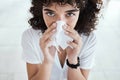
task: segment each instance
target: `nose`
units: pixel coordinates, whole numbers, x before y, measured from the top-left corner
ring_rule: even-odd
[[[64,15],[58,15],[56,21],[65,21],[65,19]]]

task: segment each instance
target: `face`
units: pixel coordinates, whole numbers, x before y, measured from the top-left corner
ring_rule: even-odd
[[[45,23],[47,27],[49,27],[54,23],[59,20],[61,20],[65,22],[66,22],[66,23],[69,27],[74,28],[77,22],[79,16],[80,10],[77,8],[68,4],[63,5],[59,5],[56,3],[52,3],[51,5],[46,7],[44,6],[42,11],[43,13],[43,18]]]

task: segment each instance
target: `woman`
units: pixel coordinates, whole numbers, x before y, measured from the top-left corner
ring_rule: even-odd
[[[88,78],[89,73],[92,67],[94,58],[94,53],[96,41],[96,38],[93,32],[92,32],[95,28],[97,18],[97,14],[99,13],[102,2],[101,0],[32,0],[32,8],[31,6],[30,11],[34,17],[29,20],[29,22],[32,27],[24,32],[22,37],[23,57],[23,58],[26,62],[28,75],[28,79],[31,80],[87,80]],[[67,24],[63,26],[63,27],[65,34],[73,39],[73,41],[70,41],[66,43],[71,46],[72,46],[72,48],[68,46],[67,48],[63,49],[60,46],[58,51],[55,46],[51,45],[52,46],[48,46],[51,41],[52,41],[51,37],[57,32],[56,27],[56,21],[60,21],[59,20],[63,21]]]

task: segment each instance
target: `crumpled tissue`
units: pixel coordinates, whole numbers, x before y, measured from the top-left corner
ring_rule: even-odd
[[[66,36],[65,32],[63,28],[63,25],[67,24],[63,21],[58,21],[56,22],[57,24],[57,28],[56,26],[57,32],[52,36],[52,40],[53,40],[49,45],[49,46],[53,45],[54,46],[59,50],[59,46],[63,49],[67,48],[69,46],[67,42],[69,41],[73,41],[73,39],[67,35]]]

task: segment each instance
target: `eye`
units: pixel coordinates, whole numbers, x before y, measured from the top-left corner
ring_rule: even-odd
[[[52,12],[46,12],[47,15],[52,17],[56,15]]]
[[[75,16],[75,14],[73,13],[67,13],[67,15],[65,16],[70,17]]]

